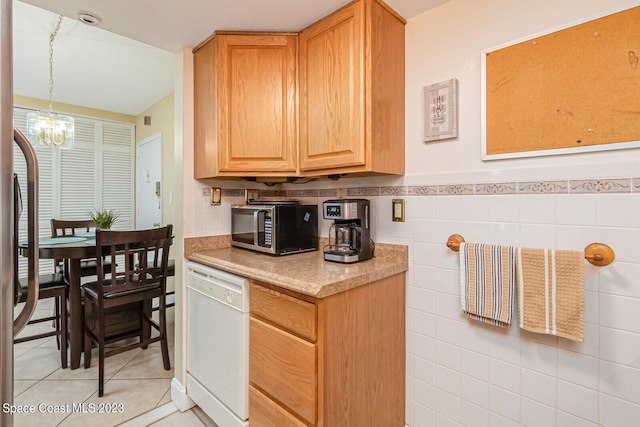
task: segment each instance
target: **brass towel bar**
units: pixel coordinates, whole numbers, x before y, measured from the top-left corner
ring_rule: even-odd
[[[611,264],[615,258],[615,253],[611,247],[602,243],[592,243],[587,246],[584,251],[585,253],[585,259],[592,264],[596,266],[605,266]],[[459,251],[461,243],[465,242],[464,238],[458,234],[452,234],[445,245],[455,252]]]

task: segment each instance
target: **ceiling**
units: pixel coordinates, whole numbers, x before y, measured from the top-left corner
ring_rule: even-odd
[[[13,4],[14,24],[14,93],[48,100],[49,64],[49,35],[54,29],[58,13],[65,17],[54,43],[54,103],[59,102],[133,115],[137,115],[173,91],[173,53],[184,47],[193,48],[216,30],[280,31],[298,31],[350,1],[348,0],[111,0],[28,0],[24,2],[15,0]],[[408,19],[449,0],[386,0],[388,4],[402,16]],[[89,12],[102,20],[99,28],[85,25],[76,20],[77,12]]]

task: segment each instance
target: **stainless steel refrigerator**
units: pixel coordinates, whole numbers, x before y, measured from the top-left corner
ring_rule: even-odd
[[[7,407],[13,405],[13,384],[14,376],[13,339],[26,325],[35,308],[38,292],[38,224],[37,220],[38,206],[38,169],[36,155],[31,145],[21,133],[13,128],[13,71],[12,0],[0,0],[0,182],[0,377],[1,381],[0,396],[0,427],[13,427],[13,417]],[[19,187],[13,173],[13,149],[18,146],[25,156],[27,167],[28,264],[28,298],[14,322],[14,305],[17,300],[19,289],[17,285],[17,267],[18,219],[21,211],[22,201]]]

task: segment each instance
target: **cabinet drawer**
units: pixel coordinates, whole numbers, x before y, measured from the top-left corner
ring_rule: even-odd
[[[288,412],[252,386],[249,386],[249,418],[252,427],[307,427],[304,423]]]
[[[250,287],[250,310],[253,315],[258,316],[286,329],[310,341],[315,342],[317,337],[317,309],[315,304],[295,298],[260,285],[252,280]]]
[[[251,383],[263,390],[287,408],[314,426],[317,416],[317,350],[315,345],[264,322],[252,317],[250,323],[249,379]]]

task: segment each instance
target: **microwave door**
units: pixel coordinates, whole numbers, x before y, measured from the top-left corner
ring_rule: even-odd
[[[271,246],[270,237],[271,211],[268,209],[234,209],[233,213],[232,236],[234,241],[257,247]]]
[[[233,212],[232,237],[234,241],[250,245],[256,244],[255,221],[255,215],[256,211],[252,209],[234,209]]]

